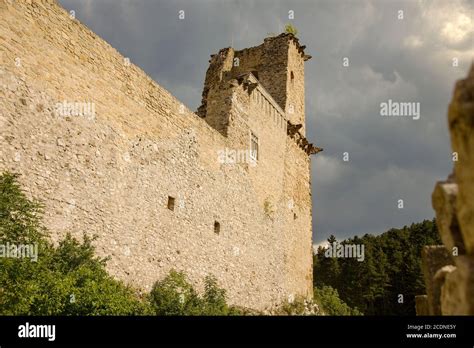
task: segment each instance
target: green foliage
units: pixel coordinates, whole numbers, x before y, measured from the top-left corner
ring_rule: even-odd
[[[18,185],[16,175],[6,173],[0,176],[0,245],[33,245],[37,247],[37,258],[36,262],[29,258],[0,257],[0,315],[133,315],[150,313],[149,306],[130,288],[109,276],[105,270],[106,259],[95,258],[91,239],[85,236],[82,244],[68,235],[55,248],[47,239],[47,232],[41,224],[41,205],[28,199]]]
[[[337,316],[350,316],[363,315],[357,308],[352,309],[345,303],[340,298],[337,290],[329,286],[324,286],[321,288],[314,288],[314,300],[320,304],[322,310],[326,315]]]
[[[292,301],[285,301],[278,309],[275,314],[282,315],[323,315],[340,316],[344,315],[348,316],[359,315],[363,315],[357,308],[353,309],[351,308],[339,298],[338,291],[329,286],[324,286],[321,288],[314,288],[314,295],[313,300],[298,296]]]
[[[203,297],[203,301],[204,311],[205,315],[225,315],[229,314],[229,309],[226,303],[226,293],[225,289],[219,288],[217,280],[214,276],[208,275],[205,279],[205,292]]]
[[[285,33],[294,34],[292,35],[297,36],[298,32],[298,31],[291,23],[287,23],[289,24],[286,24],[284,29]]]
[[[226,302],[226,293],[224,289],[218,287],[216,278],[212,276],[206,276],[204,283],[204,294],[200,296],[187,279],[186,275],[182,272],[171,270],[169,274],[162,280],[155,283],[150,294],[150,301],[156,315],[204,315],[208,316],[229,315],[239,315],[243,313],[235,307],[229,307]]]
[[[341,299],[350,307],[356,307],[366,315],[415,315],[415,296],[426,292],[425,290],[421,268],[421,248],[426,245],[441,244],[435,221],[425,220],[425,221],[398,229],[392,229],[380,235],[376,236],[366,234],[362,238],[356,237],[344,241],[341,243],[358,244],[363,244],[365,248],[365,258],[363,262],[359,262],[354,258],[327,258],[324,254],[327,249],[320,247],[314,257],[314,286],[320,288],[330,286],[337,290]],[[405,303],[398,303],[398,294],[403,294]],[[328,242],[332,242],[336,239],[329,237]]]
[[[37,202],[28,200],[21,190],[17,181],[18,174],[5,173],[0,176],[0,243],[4,244],[7,242],[15,242],[19,244],[34,243],[44,243],[43,238],[45,234],[45,230],[41,227],[40,220],[42,212],[42,205]]]
[[[278,308],[275,314],[280,315],[289,315],[293,316],[310,315],[321,315],[321,310],[319,305],[312,300],[309,300],[301,296],[298,296],[291,301],[286,301],[281,304]]]
[[[184,273],[171,270],[169,274],[162,280],[155,283],[150,294],[150,298],[153,308],[157,315],[199,315],[200,299],[197,293],[189,282],[188,282]]]
[[[301,298],[297,297],[294,301],[285,301],[282,305],[277,314],[286,315],[302,315],[305,311],[305,298]]]

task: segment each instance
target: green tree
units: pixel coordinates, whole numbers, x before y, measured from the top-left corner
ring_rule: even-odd
[[[314,288],[314,298],[316,302],[320,304],[322,310],[325,314],[335,316],[340,316],[363,315],[357,308],[352,309],[345,303],[339,297],[337,290],[329,286],[324,286],[321,288]]]
[[[426,293],[421,268],[421,250],[423,246],[441,243],[437,230],[435,220],[426,220],[400,229],[391,229],[377,236],[367,234],[360,238],[356,237],[344,240],[341,244],[359,244],[364,246],[365,256],[363,263],[353,258],[341,258],[335,259],[325,257],[326,248],[319,248],[314,256],[314,285],[319,288],[330,286],[338,291],[340,298],[350,307],[356,307],[366,315],[415,315],[415,295]],[[398,302],[399,295],[403,295],[403,303]],[[331,236],[327,242],[336,240]]]
[[[158,315],[200,315],[200,308],[202,305],[201,300],[192,285],[188,281],[184,273],[171,270],[169,274],[162,280],[155,283],[150,294],[150,299],[155,312]]]
[[[229,315],[239,315],[244,313],[240,309],[227,305],[226,298],[226,291],[218,286],[217,279],[213,276],[207,276],[204,281],[204,292],[201,297],[190,283],[184,273],[171,270],[169,274],[162,280],[155,283],[150,294],[150,300],[156,315],[204,315],[208,316]]]

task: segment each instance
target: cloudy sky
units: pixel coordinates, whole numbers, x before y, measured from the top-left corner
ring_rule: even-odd
[[[260,44],[268,34],[282,32],[285,24],[291,22],[299,31],[300,42],[307,46],[306,52],[314,57],[305,64],[307,135],[310,141],[324,148],[324,152],[312,156],[314,243],[321,243],[332,233],[339,239],[355,235],[382,233],[392,227],[400,227],[434,216],[431,206],[431,195],[435,182],[446,177],[451,172],[452,162],[446,114],[455,81],[465,76],[474,56],[474,1],[464,0],[399,1],[341,0],[282,1],[274,0],[155,0],[59,0],[66,9],[74,10],[77,18],[141,68],[194,111],[200,103],[203,82],[210,55],[227,46],[239,49]],[[420,102],[420,120],[412,117],[381,117],[380,104],[390,99],[395,102]],[[184,19],[178,19],[179,10],[184,10]],[[288,19],[289,11],[294,11],[294,19]],[[349,161],[343,161],[345,151],[349,154]],[[403,209],[398,208],[399,199],[403,200]],[[348,58],[349,66],[343,66],[344,58]]]

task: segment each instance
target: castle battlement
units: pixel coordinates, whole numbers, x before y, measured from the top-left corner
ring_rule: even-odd
[[[270,116],[273,121],[275,125],[283,131],[286,132],[287,119],[284,111],[273,98],[259,82],[257,78],[251,73],[249,73],[238,76],[236,80],[249,94],[251,99],[255,102],[260,104],[262,113],[266,113]]]

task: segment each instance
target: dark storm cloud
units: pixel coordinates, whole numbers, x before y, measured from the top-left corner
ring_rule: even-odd
[[[210,54],[216,53],[220,48],[232,46],[238,49],[260,44],[269,33],[279,33],[288,21],[288,10],[296,12],[292,23],[298,28],[300,40],[314,58],[306,63],[306,108],[309,139],[326,150],[314,157],[312,165],[314,210],[313,226],[315,243],[322,242],[330,233],[342,238],[357,234],[376,233],[433,217],[430,200],[434,182],[447,176],[452,166],[446,113],[455,80],[465,75],[473,55],[473,4],[468,1],[441,0],[435,1],[183,1],[119,1],[115,0],[89,1],[61,0],[63,7],[76,10],[76,17],[140,67],[192,109],[196,109],[200,102],[202,85]],[[404,118],[385,118],[380,116],[380,104],[388,100],[420,102],[421,116],[419,120]],[[404,199],[405,209],[397,209],[397,199]],[[185,10],[185,20],[178,20],[178,10]],[[349,57],[350,67],[342,67],[343,57]],[[459,68],[452,67],[452,58],[459,58]],[[349,162],[342,161],[344,151],[349,153]],[[399,10],[403,11],[403,19],[399,19]]]

